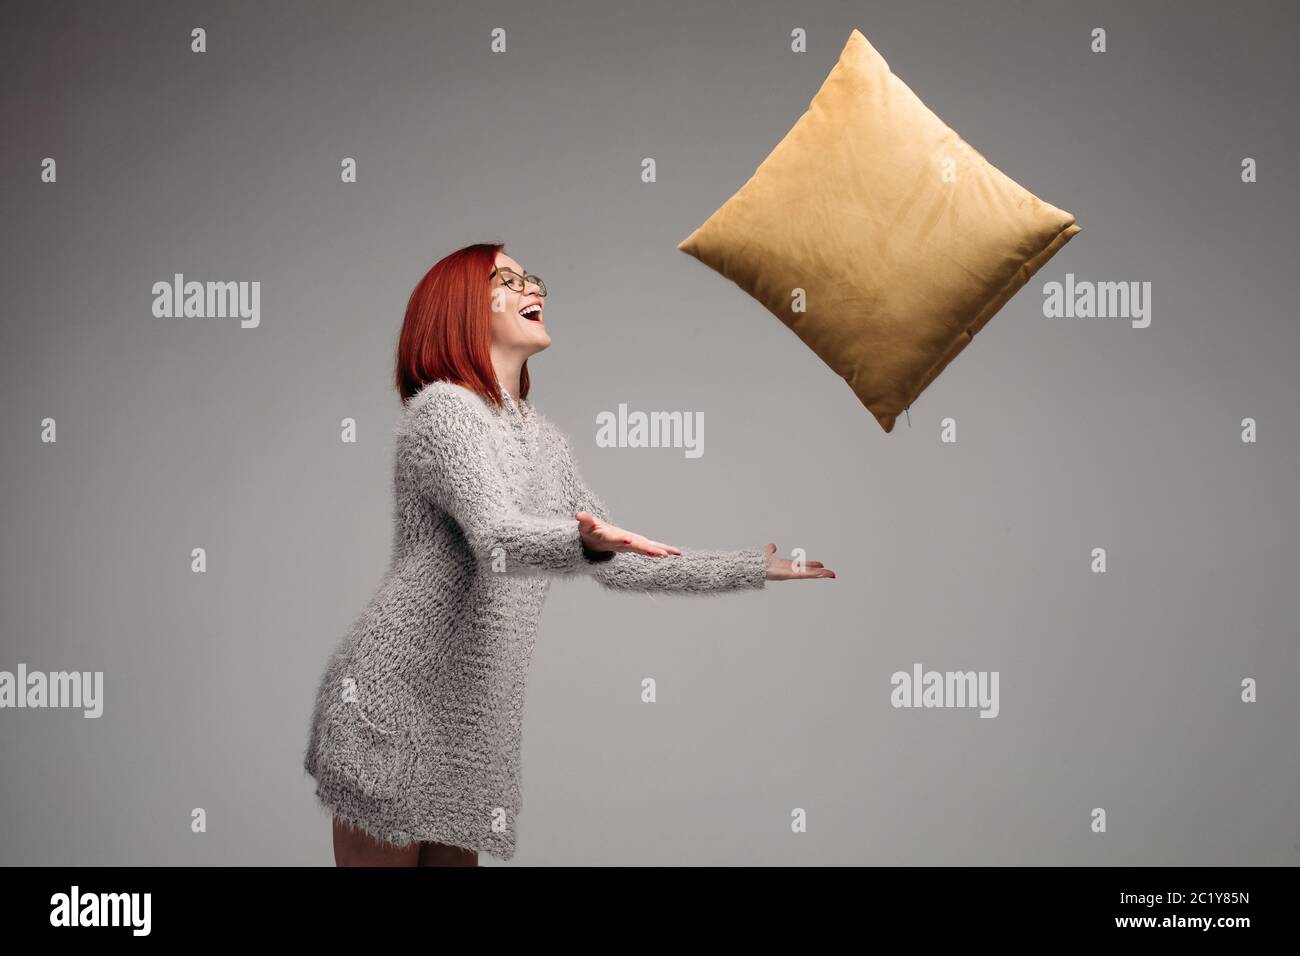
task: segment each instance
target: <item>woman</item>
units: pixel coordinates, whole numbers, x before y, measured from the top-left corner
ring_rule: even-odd
[[[404,406],[395,431],[394,473],[395,515],[391,563],[374,596],[330,658],[318,690],[304,767],[316,780],[316,796],[331,812],[337,865],[477,865],[480,849],[507,861],[515,852],[524,689],[540,613],[552,575],[587,574],[609,590],[703,592],[762,589],[767,581],[835,576],[818,561],[796,565],[775,555],[775,546],[737,551],[680,549],[613,525],[604,503],[585,485],[564,435],[525,400],[530,387],[526,359],[551,344],[543,319],[546,287],[495,244],[475,244],[448,255],[425,274],[409,300],[398,346],[396,384]]]

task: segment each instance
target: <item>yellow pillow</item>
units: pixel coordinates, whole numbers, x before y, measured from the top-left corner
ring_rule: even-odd
[[[1037,198],[998,170],[924,105],[856,28],[808,109],[744,185],[678,247],[729,279],[771,311],[847,383],[888,434],[897,418],[1000,309],[1080,228],[1072,215]]]

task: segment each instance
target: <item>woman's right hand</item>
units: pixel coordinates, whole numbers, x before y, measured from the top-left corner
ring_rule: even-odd
[[[662,557],[682,554],[678,548],[649,539],[600,520],[589,512],[578,512],[575,516],[578,520],[581,540],[588,549],[594,552],[632,552],[654,557]]]

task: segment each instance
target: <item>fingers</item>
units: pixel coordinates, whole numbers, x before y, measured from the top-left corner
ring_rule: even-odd
[[[640,549],[640,553],[655,557],[665,557],[674,554],[680,554],[679,550],[665,544],[647,539],[642,538],[639,543]]]
[[[824,562],[804,560],[797,569],[792,559],[776,558],[777,565],[769,565],[772,580],[807,579],[818,578],[836,578],[835,572],[825,567]],[[777,546],[773,543],[768,543],[762,549],[769,557],[775,554]]]
[[[821,578],[837,578],[833,570],[824,567],[821,562],[805,562],[802,567],[797,566],[790,559],[777,559],[778,564],[771,568],[772,580],[799,580]]]
[[[792,561],[792,569],[794,572],[794,576],[801,578],[832,578],[836,577],[835,573],[830,569],[825,567],[823,563],[818,561],[805,561],[801,569],[796,569]]]
[[[653,557],[665,557],[682,553],[679,548],[620,529],[610,528],[613,550],[637,553]]]

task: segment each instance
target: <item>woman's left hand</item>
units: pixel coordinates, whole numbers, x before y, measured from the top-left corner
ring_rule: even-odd
[[[798,580],[816,578],[836,578],[835,573],[826,567],[819,561],[809,561],[801,559],[797,562],[776,556],[776,547],[774,543],[770,543],[765,546],[768,556],[767,580]]]

